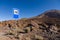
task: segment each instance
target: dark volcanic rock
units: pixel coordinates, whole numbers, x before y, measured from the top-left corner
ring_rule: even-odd
[[[58,10],[49,10],[51,11],[47,11],[42,14],[35,17],[29,18],[30,19],[25,18],[18,20],[12,20],[0,22],[0,40],[60,40],[60,11]]]

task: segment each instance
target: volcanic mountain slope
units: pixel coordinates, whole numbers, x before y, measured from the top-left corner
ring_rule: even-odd
[[[60,11],[58,10],[49,10],[51,11],[47,11],[43,13],[42,14],[35,17],[30,18],[26,19],[28,18],[24,18],[19,20],[12,20],[0,22],[0,40],[60,40]]]

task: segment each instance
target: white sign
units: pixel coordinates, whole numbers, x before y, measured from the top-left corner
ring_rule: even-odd
[[[15,15],[19,14],[19,11],[17,9],[14,9],[14,14],[17,14]]]

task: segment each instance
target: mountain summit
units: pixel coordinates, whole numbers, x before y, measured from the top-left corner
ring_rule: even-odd
[[[12,20],[0,22],[0,40],[8,40],[6,39],[11,40],[60,40],[60,10],[50,10],[48,11],[47,11],[43,13],[40,15],[30,18],[23,18],[19,20]]]
[[[43,16],[44,17],[46,16],[51,18],[60,18],[60,10],[49,10],[49,11],[47,11],[41,14],[41,15],[39,15],[37,17]],[[44,15],[44,16],[43,15]]]

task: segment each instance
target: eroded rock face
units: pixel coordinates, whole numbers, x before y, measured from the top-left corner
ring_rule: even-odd
[[[59,19],[60,15],[59,17],[60,13],[58,10],[53,10],[51,11],[45,12],[44,14],[37,16],[33,18],[34,17],[27,19],[13,20],[6,21],[0,22],[0,40],[60,40],[60,17]]]

